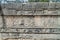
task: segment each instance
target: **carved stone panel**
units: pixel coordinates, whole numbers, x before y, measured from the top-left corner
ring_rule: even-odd
[[[35,25],[34,26],[38,28],[38,27],[43,28],[58,28],[57,24],[58,26],[58,20],[60,17],[58,18],[59,17],[49,16],[42,16],[44,17],[40,16],[35,16],[34,20],[35,19],[34,23],[35,21]]]
[[[6,25],[7,27],[18,28],[60,28],[59,25],[60,27],[60,23],[59,20],[60,22],[60,17],[58,16],[5,16]]]

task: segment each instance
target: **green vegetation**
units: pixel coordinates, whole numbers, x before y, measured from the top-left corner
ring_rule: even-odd
[[[29,0],[29,2],[48,2],[50,0]]]

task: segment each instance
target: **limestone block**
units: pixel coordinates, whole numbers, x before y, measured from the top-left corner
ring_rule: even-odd
[[[16,10],[8,10],[8,15],[15,15],[16,14]]]
[[[11,5],[7,4],[10,5],[5,8],[9,9],[18,10],[22,10],[22,3],[11,3]]]
[[[59,9],[57,10],[56,10],[58,15],[60,15],[60,9]]]
[[[32,15],[44,15],[43,11],[34,11],[34,14]]]
[[[60,39],[60,35],[58,34],[19,34],[19,35],[18,37],[16,33],[9,33],[9,36],[5,36],[6,34],[7,33],[2,34],[5,35],[1,37],[4,38],[19,38],[17,37],[21,38],[30,39],[28,38],[33,39]]]
[[[37,2],[39,3],[33,3],[36,4],[32,6],[35,7],[35,10],[42,10],[43,5],[42,1],[41,3]],[[38,5],[38,6],[37,7],[37,5]]]
[[[12,9],[19,10],[40,10],[47,9],[51,9],[60,8],[59,4],[60,6],[60,3],[59,2],[55,3],[55,2],[50,3],[46,2],[36,2],[38,3],[34,2],[30,2],[32,3],[14,3],[2,4],[1,5],[2,8]]]
[[[43,12],[44,14],[42,15],[59,15],[57,10],[44,10]]]
[[[18,28],[17,24],[19,25],[20,24],[22,19],[21,20],[18,16],[19,19],[16,18],[18,17],[12,16],[5,16],[6,24],[7,27],[12,27],[17,26]],[[17,20],[16,21],[16,19],[17,19]],[[14,22],[15,22],[15,23],[14,24]],[[18,23],[16,23],[16,22],[17,22]]]
[[[0,28],[3,27],[3,20],[1,15],[0,18]]]
[[[21,11],[11,10],[4,8],[6,9],[2,9],[5,16],[6,15],[60,15],[59,11],[60,12],[59,10],[48,10],[36,11],[37,10],[33,11]]]
[[[39,27],[42,27],[44,26],[44,21],[41,20],[44,20],[44,16],[43,18],[39,16],[35,16],[34,19],[34,25],[35,23],[34,27],[35,25],[37,29],[39,25]]]
[[[22,18],[23,17],[20,17],[16,16],[18,17],[14,16],[5,16],[6,24],[7,27],[20,27],[21,22]],[[17,19],[17,20],[16,21],[16,19]]]
[[[60,8],[60,2],[57,2],[56,4],[56,8]]]
[[[60,38],[60,35],[58,34],[20,34],[21,38],[25,37],[25,39],[28,35],[29,37],[28,38],[30,38],[30,37],[36,39],[56,39],[60,39],[59,36]]]
[[[4,16],[5,15],[16,15],[16,10],[9,10],[5,8],[6,9],[3,9]]]
[[[44,28],[58,28],[57,25],[58,25],[58,21],[57,18],[59,17],[47,16],[43,16],[45,17],[39,16],[35,16],[34,21],[35,22],[34,25],[35,23],[34,27],[39,28],[37,27]]]
[[[59,9],[57,11],[56,7],[59,8],[59,4],[59,3],[52,2],[54,3],[43,2],[39,3],[41,2],[34,3],[36,2],[32,2],[30,3],[24,3],[26,4],[22,3],[11,3],[5,4],[1,4],[4,15],[59,15],[60,13],[59,14]],[[4,9],[4,7],[5,7],[5,8]]]
[[[24,23],[25,27],[29,28],[34,26],[34,21],[33,16],[28,16],[24,17]]]
[[[17,10],[22,10],[22,3],[18,3],[16,7]]]
[[[17,15],[33,15],[33,11],[17,11]]]
[[[43,8],[46,8],[44,9],[48,8],[49,5],[48,2],[43,2]]]
[[[8,28],[6,29],[1,29],[0,32],[4,32],[2,33],[6,32],[4,33],[11,33],[9,32],[14,33],[18,32],[19,30],[17,29],[12,29]],[[17,30],[18,30],[18,31],[17,31]]]
[[[3,8],[7,8],[5,7],[9,4],[1,4],[2,9]]]
[[[16,7],[16,4],[10,3],[9,3],[6,8],[12,8]]]
[[[58,28],[60,25],[60,17],[58,17],[57,20],[58,23],[56,24]]]
[[[23,10],[32,10],[33,8],[32,9],[32,4],[30,3],[26,3],[28,4],[22,4],[23,6]]]
[[[18,13],[15,15],[22,15],[22,11],[15,11]],[[23,12],[23,14],[24,14],[24,13]]]
[[[15,29],[8,29],[8,30],[4,32],[17,32],[17,30]]]
[[[22,8],[22,3],[12,3],[11,6],[12,4],[12,8],[10,9],[21,10]],[[8,9],[10,8],[8,7],[7,7]]]
[[[1,6],[4,10],[4,8],[16,10],[21,10],[22,8],[22,3],[9,3],[7,4],[1,4]]]
[[[46,8],[44,9],[48,8],[48,2],[39,2],[35,3],[35,6],[34,6],[36,10],[40,10]]]
[[[5,16],[6,26],[7,27],[13,27],[13,23],[14,17],[10,16]]]
[[[50,11],[46,12],[49,14],[46,15],[58,15],[58,12],[55,10]]]
[[[43,15],[48,15],[48,10],[43,10]]]
[[[16,29],[8,29],[4,31],[0,31],[0,32],[7,33],[16,33],[19,34],[17,33],[22,34],[60,34],[60,29],[58,28],[22,28],[24,29],[18,28],[20,29],[14,28]]]
[[[60,28],[59,26],[60,24],[59,22],[60,18],[59,16],[54,17],[56,16],[33,16],[35,17],[31,16],[5,16],[6,25],[7,27],[18,28]],[[17,19],[17,20],[16,21],[16,19]]]
[[[43,28],[45,29],[41,28],[37,28],[33,29],[35,28],[30,29],[32,28],[28,29],[27,28],[25,29],[18,29],[19,32],[25,34],[25,33],[28,34],[42,34],[47,33],[45,34],[49,33],[48,34],[50,33],[51,34],[55,33],[56,34],[60,33],[60,29],[56,28],[57,29],[49,28]]]
[[[54,8],[52,9],[56,8],[56,3],[54,1],[53,3],[49,3],[49,7],[47,8]]]
[[[1,10],[3,11],[3,14],[8,14],[8,12],[6,8]]]
[[[19,36],[19,34],[17,33],[9,33],[9,38],[18,38]]]
[[[20,28],[25,27],[23,28],[27,27],[28,27],[28,28],[32,26],[33,28],[33,17],[29,16],[24,16],[26,17],[22,16],[6,16],[5,18],[6,22],[6,26],[9,27],[16,28]],[[16,19],[17,19],[17,20],[16,21]]]
[[[12,8],[13,6],[13,4],[11,3],[9,4],[4,4],[2,5],[6,8]]]

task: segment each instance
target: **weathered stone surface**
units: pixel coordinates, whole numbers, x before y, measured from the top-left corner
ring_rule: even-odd
[[[60,13],[60,9],[56,10],[34,10],[28,11],[30,10],[25,11],[21,10],[22,11],[11,10],[4,8],[5,9],[1,9],[3,10],[3,14],[6,15],[60,15],[59,11]]]
[[[42,38],[42,39],[46,38],[44,39],[48,38],[55,39],[59,39],[60,34],[59,36],[59,34],[19,34],[22,36],[26,36],[24,37],[28,36],[32,36],[30,37],[34,38],[38,39],[36,38]]]
[[[6,22],[6,26],[9,27],[15,28],[13,27],[18,28],[20,28],[23,27],[21,28],[25,27],[23,28],[29,27],[33,27],[33,20],[34,22],[33,17],[29,16],[27,17],[28,16],[23,17],[25,16],[19,16],[15,17],[17,16],[13,16],[9,17],[11,16],[6,16],[5,18]],[[17,20],[16,21],[16,19],[17,19]]]
[[[56,10],[58,15],[60,15],[60,9],[59,9],[57,10]]]
[[[33,11],[33,15],[44,15],[46,14],[42,11]]]
[[[22,11],[18,13],[17,11],[18,16],[19,14],[24,15],[28,15],[26,14],[31,15],[33,15],[33,11]]]
[[[3,15],[1,16],[0,17],[0,38],[6,39],[6,38],[9,40],[60,40],[60,15],[59,17],[60,13],[60,5],[59,7],[60,3],[51,3],[43,2],[45,3],[41,2],[42,3],[36,2],[38,3],[22,3],[16,4],[18,3],[12,3],[0,5],[2,6]],[[23,38],[21,39],[9,39],[10,38]],[[5,20],[5,24],[4,22]]]
[[[0,32],[3,33],[14,33],[27,34],[60,34],[60,29],[58,28],[20,28],[16,29],[18,28],[10,29],[9,28],[5,30],[4,28],[5,31],[4,32],[1,28]]]
[[[20,38],[22,39],[18,38],[20,39],[13,38],[9,38],[5,40],[60,40],[58,39],[30,39]]]
[[[39,3],[41,2],[34,3],[36,2],[33,2],[29,3],[24,3],[26,4],[20,3],[11,3],[5,4],[1,4],[3,13],[5,14],[3,15],[60,15],[59,10],[60,12],[59,3],[60,5],[59,1],[58,3],[52,2],[54,3],[43,2]]]
[[[45,8],[49,9],[54,8],[52,9],[59,8],[60,8],[59,5],[60,3],[59,2],[55,3],[55,2],[50,3],[46,2],[32,2],[28,3],[11,3],[5,4],[1,4],[2,8],[13,9],[19,10],[23,9],[21,10],[40,10],[42,8],[43,9],[47,9]],[[18,8],[19,8],[20,9],[18,9]]]
[[[60,23],[59,20],[60,22],[60,17],[58,16],[54,17],[56,16],[3,16],[5,17],[6,25],[7,27],[16,28],[60,28],[59,25],[60,27]],[[17,20],[16,21],[16,19],[17,19]]]
[[[57,2],[56,4],[56,8],[60,8],[60,2]]]
[[[3,27],[3,20],[1,15],[0,18],[0,28]]]
[[[24,38],[29,39],[29,38],[34,39],[60,39],[60,35],[58,34],[19,34],[19,36],[15,34],[17,33],[11,33],[7,36],[9,37],[7,37],[6,33],[2,34],[1,35],[1,39],[3,35],[3,38]]]
[[[2,9],[5,16],[6,15],[16,15],[16,10],[9,10],[5,8],[6,9]]]
[[[17,3],[19,4],[15,3],[9,3],[7,4],[1,4],[2,9],[6,8],[9,9],[21,10],[22,8],[22,3]]]
[[[51,2],[53,3],[43,2],[32,2],[28,3],[13,3],[3,4],[1,5],[3,9],[5,7],[6,8],[10,8],[15,9],[20,7],[20,10],[22,8],[26,10],[28,9],[28,10],[32,9],[30,10],[35,9],[33,10],[38,9],[36,10],[43,8],[54,8],[58,7],[59,9],[59,3]]]
[[[54,1],[53,3],[49,3],[49,7],[47,8],[56,8],[56,3]]]
[[[58,22],[57,22],[59,18],[58,17],[48,16],[40,17],[42,16],[35,16],[34,20],[35,19],[34,23],[35,21],[34,25],[35,23],[35,27],[38,28],[38,27],[43,28],[60,28],[56,25],[58,25]],[[58,19],[57,20],[57,18],[58,18]]]
[[[56,10],[44,10],[43,14],[44,12],[44,15],[60,15],[58,13],[59,9],[58,11]]]

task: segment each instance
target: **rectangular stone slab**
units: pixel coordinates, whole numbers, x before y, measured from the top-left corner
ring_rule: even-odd
[[[9,28],[5,29],[0,29],[0,33],[14,33],[27,34],[60,34],[60,28],[18,28],[10,29],[12,28]]]
[[[21,10],[22,8],[22,3],[10,3],[6,4],[1,4],[2,9],[6,8],[9,9]]]
[[[19,34],[19,35],[15,33],[8,33],[10,34],[6,33],[2,33],[0,36],[2,38],[21,38],[25,39],[23,38],[30,39],[28,38],[33,39],[60,39],[60,35],[58,34]]]
[[[60,28],[60,16],[4,16],[6,23],[6,27],[11,28]]]
[[[29,10],[31,11],[27,10],[23,11],[25,10],[21,10],[9,9],[3,8],[5,9],[2,9],[4,15],[60,15],[60,9],[52,10]]]
[[[60,3],[56,3],[54,2],[50,3],[46,2],[30,2],[28,3],[11,3],[5,4],[1,4],[2,8],[13,9],[18,10],[35,10],[46,9],[50,9],[53,8],[51,9],[59,8],[59,5]],[[18,8],[19,8],[20,9],[18,9]]]
[[[17,10],[40,10],[41,8],[44,9],[53,9],[58,8],[59,10],[60,6],[60,3],[58,2],[51,2],[53,3],[49,2],[51,3],[47,2],[30,2],[28,3],[13,3],[1,4],[1,7],[4,8],[11,9],[9,8]],[[20,9],[18,9],[18,8],[19,8]]]

